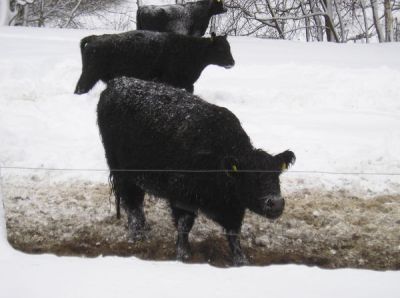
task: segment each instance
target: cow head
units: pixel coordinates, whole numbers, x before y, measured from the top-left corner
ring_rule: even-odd
[[[295,162],[295,156],[293,152],[289,151],[285,151],[277,155],[273,156],[261,150],[255,150],[248,158],[248,166],[242,170],[250,170],[246,173],[240,174],[241,164],[233,164],[234,168],[239,173],[238,176],[243,176],[245,180],[244,186],[246,185],[242,191],[242,196],[247,197],[247,206],[251,211],[271,219],[278,218],[283,212],[285,204],[285,200],[281,195],[279,175]],[[250,171],[255,170],[254,172]]]
[[[226,6],[225,8],[223,0],[209,0],[209,14],[210,16],[219,14],[226,13],[227,11]]]
[[[236,64],[232,56],[229,43],[226,35],[222,36],[218,36],[213,32],[210,39],[210,44],[208,54],[210,63],[227,68],[231,68]]]

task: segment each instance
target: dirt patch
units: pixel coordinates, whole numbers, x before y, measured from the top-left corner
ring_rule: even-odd
[[[349,267],[382,270],[400,270],[400,196],[384,196],[366,199],[352,196],[344,192],[303,191],[288,195],[284,216],[273,222],[248,211],[242,229],[242,245],[252,265],[262,265],[288,263],[315,265],[327,268]],[[163,200],[152,197],[145,197],[145,212],[151,229],[147,240],[131,243],[127,237],[127,221],[125,215],[119,220],[116,219],[113,200],[109,200],[109,188],[107,184],[80,181],[52,182],[33,176],[24,180],[18,179],[3,179],[3,194],[6,216],[8,239],[13,247],[28,253],[54,253],[58,255],[79,255],[92,257],[102,255],[136,256],[144,259],[159,260],[173,260],[175,256],[175,244],[176,232],[173,226],[170,211]],[[204,216],[199,216],[190,235],[193,256],[188,262],[199,263],[208,263],[223,267],[231,265],[230,253],[222,229]]]

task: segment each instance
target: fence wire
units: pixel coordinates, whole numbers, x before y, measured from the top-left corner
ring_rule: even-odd
[[[72,168],[61,168],[39,167],[7,166],[0,166],[0,198],[2,198],[2,203],[4,208],[3,185],[3,180],[4,170],[40,171],[44,171],[91,172],[139,172],[162,173],[225,173],[229,172],[250,173],[268,173],[281,172],[279,171],[257,170],[223,170],[219,169],[209,170],[168,169],[116,169]],[[283,225],[280,230],[276,235],[285,239],[285,241],[294,242],[300,239],[305,245],[317,242],[324,242],[329,243],[332,247],[336,242],[339,246],[349,241],[348,239],[337,239],[329,237],[325,235],[320,235],[311,239],[293,238],[285,233]],[[351,175],[390,176],[400,176],[400,173],[392,172],[345,172],[323,171],[289,170],[284,173],[294,174],[298,173],[303,174],[316,174],[339,175]],[[224,236],[231,235],[235,235],[239,236],[244,234],[242,233],[234,233],[222,230],[217,224],[218,233]],[[388,239],[381,239],[389,245],[394,244],[399,245],[400,241]],[[208,227],[203,227],[199,229],[204,232],[213,234],[215,229]],[[362,240],[366,241],[366,245],[368,246],[368,238],[373,237],[373,235],[363,235]]]
[[[113,172],[154,173],[228,173],[280,173],[283,171],[271,170],[266,170],[250,169],[246,170],[240,169],[235,170],[217,169],[212,169],[208,170],[204,169],[144,169],[118,169],[84,168],[62,168],[40,167],[7,166],[0,166],[0,172],[1,169],[10,170],[18,170],[29,171],[31,170],[46,171],[87,172]],[[283,172],[286,174],[312,174],[335,175],[372,176],[400,176],[400,172],[342,172],[334,171],[312,170],[294,170],[290,169]]]

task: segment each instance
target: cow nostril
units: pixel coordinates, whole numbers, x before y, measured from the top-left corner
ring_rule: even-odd
[[[274,207],[274,203],[272,199],[268,199],[266,203],[267,207],[272,208]]]

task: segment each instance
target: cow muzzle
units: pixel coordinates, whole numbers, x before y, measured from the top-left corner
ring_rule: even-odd
[[[232,62],[224,66],[225,69],[230,69],[234,67],[235,63],[235,61],[232,61]]]
[[[284,198],[280,197],[274,197],[267,197],[265,203],[265,213],[266,217],[271,219],[275,219],[281,216],[283,212],[285,206],[285,202]]]

